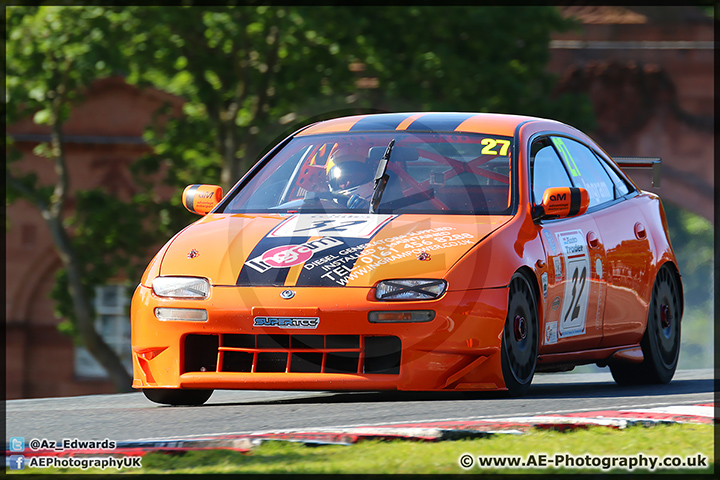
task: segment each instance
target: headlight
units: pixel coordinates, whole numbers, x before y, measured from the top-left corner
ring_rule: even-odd
[[[438,298],[443,294],[446,288],[447,284],[444,280],[424,279],[401,279],[397,280],[388,280],[382,281],[377,285],[375,295],[376,299],[381,300],[422,300]]]
[[[152,285],[153,292],[158,296],[163,297],[179,298],[198,299],[205,299],[209,296],[210,288],[210,284],[208,280],[204,278],[194,277],[169,277],[157,277],[153,280]]]

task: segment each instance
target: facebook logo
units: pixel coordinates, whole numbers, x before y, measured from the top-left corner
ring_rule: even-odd
[[[12,470],[23,470],[25,465],[25,459],[23,455],[13,455],[9,457],[9,468]]]
[[[25,448],[25,444],[24,437],[12,437],[10,438],[9,447],[10,451],[15,452],[23,452]]]

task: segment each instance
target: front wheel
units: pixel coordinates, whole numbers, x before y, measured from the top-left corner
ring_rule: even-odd
[[[534,292],[527,278],[522,273],[517,273],[512,277],[509,287],[509,294],[508,311],[501,344],[501,362],[503,378],[508,391],[512,395],[521,395],[526,393],[532,381],[536,367],[538,351],[538,312]]]
[[[680,345],[680,331],[682,312],[682,296],[680,283],[672,270],[667,266],[663,266],[659,271],[654,284],[649,309],[646,330],[641,342],[641,346],[644,358],[643,362],[638,364],[620,363],[611,363],[610,367],[614,380],[621,385],[656,384],[664,384],[670,382],[677,367]]]
[[[143,389],[143,394],[151,401],[156,403],[177,406],[198,406],[203,404],[209,399],[214,390],[193,390],[158,388],[160,389]]]

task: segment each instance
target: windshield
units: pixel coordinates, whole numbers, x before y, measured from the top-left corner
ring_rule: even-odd
[[[340,133],[296,137],[268,161],[239,189],[235,189],[217,212],[230,213],[359,213],[484,214],[500,215],[511,213],[510,153],[511,137],[471,134],[410,133],[404,132],[379,132],[375,133]],[[378,170],[381,158],[389,153],[388,161]],[[377,208],[369,208],[374,196]]]

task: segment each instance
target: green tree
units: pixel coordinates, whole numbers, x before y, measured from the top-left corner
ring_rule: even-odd
[[[356,22],[357,43],[366,47],[365,57],[359,59],[367,63],[366,74],[378,77],[378,87],[374,92],[374,106],[388,109],[449,110],[509,113],[545,116],[568,122],[582,129],[592,127],[592,112],[589,100],[574,96],[558,97],[552,94],[556,79],[546,71],[551,33],[568,29],[576,24],[563,18],[556,7],[538,6],[510,7],[494,6],[472,7],[463,6],[425,7],[367,7],[344,10],[346,23]]]
[[[105,368],[118,391],[129,391],[131,379],[118,357],[97,332],[94,326],[93,285],[103,284],[109,278],[119,273],[122,265],[130,268],[132,253],[141,251],[125,233],[139,224],[138,209],[129,205],[122,206],[116,198],[102,191],[74,191],[71,186],[63,137],[63,125],[68,118],[71,106],[78,101],[84,88],[94,79],[109,75],[121,59],[115,47],[116,41],[108,35],[114,13],[100,7],[8,7],[6,11],[7,95],[7,119],[10,123],[31,115],[36,124],[48,126],[51,141],[38,144],[32,153],[53,163],[56,179],[54,184],[40,184],[37,174],[16,163],[17,152],[10,150],[6,163],[6,202],[10,203],[20,198],[28,201],[38,208],[47,225],[62,265],[53,294],[59,301],[56,308],[66,320],[60,325]],[[70,197],[76,202],[75,215],[69,216],[67,206]],[[141,234],[133,240],[144,240]]]
[[[207,173],[219,168],[221,184],[227,189],[255,162],[255,156],[273,136],[285,129],[282,125],[300,108],[312,102],[337,103],[340,96],[352,90],[352,76],[339,44],[347,35],[333,30],[336,8],[316,7],[309,9],[286,7],[143,7],[132,8],[133,20],[121,26],[132,40],[125,43],[125,55],[132,61],[129,82],[148,83],[185,98],[184,118],[170,123],[161,137],[149,134],[159,156],[169,160],[178,177],[188,170]]]

